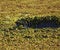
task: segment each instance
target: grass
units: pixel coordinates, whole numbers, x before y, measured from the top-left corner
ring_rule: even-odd
[[[25,28],[21,26],[15,29],[12,28],[17,25],[15,24],[17,23],[14,23],[22,18],[26,18],[29,17],[34,18],[35,16],[41,18],[39,17],[52,16],[57,16],[58,19],[60,16],[60,0],[0,0],[0,50],[60,50],[60,27],[56,28],[37,28],[39,29],[35,28],[36,29],[29,27],[31,28]]]
[[[5,50],[5,49],[7,50],[11,49],[10,50],[12,49],[13,50],[21,50],[19,49],[24,50],[38,50],[36,49],[41,50],[50,50],[48,49],[52,50],[51,49],[55,50],[59,50],[60,48],[59,49],[60,43],[59,44],[60,40],[60,33],[59,32],[60,28],[54,29],[49,28],[37,29],[28,28],[28,29],[14,30],[12,32],[12,30],[8,32],[4,31],[4,32],[3,34],[3,30],[0,36],[1,38],[0,37],[1,42],[0,40],[1,45],[0,49],[4,48],[2,49]],[[7,48],[6,49],[6,47],[7,47]]]
[[[48,0],[41,1],[43,0],[32,0],[34,1],[30,0],[31,1],[25,0],[8,0],[10,1],[6,0],[4,0],[0,2],[1,4],[0,3],[1,10],[0,8],[0,13],[3,14],[7,15],[8,13],[8,15],[12,14],[15,15],[20,13],[25,14],[27,13],[33,15],[56,15],[60,16],[60,7],[59,4],[60,6],[60,1],[59,0],[55,0],[49,1],[50,0],[46,1]]]
[[[41,50],[60,50],[59,46],[60,48],[60,27],[56,28],[46,27],[48,28],[30,28],[32,27],[28,28],[25,28],[21,26],[16,28],[13,27],[16,26],[15,24],[11,25],[9,24],[8,26],[7,24],[3,23],[2,22],[3,25],[1,26],[5,26],[5,25],[7,26],[5,27],[0,27],[1,28],[0,31],[0,45],[1,43],[0,47],[1,45],[0,50],[38,50],[36,49]],[[22,19],[21,16],[20,18]],[[56,17],[55,19],[57,19]],[[37,18],[38,18],[38,17],[37,16]],[[45,17],[44,16],[44,18],[45,18]]]

